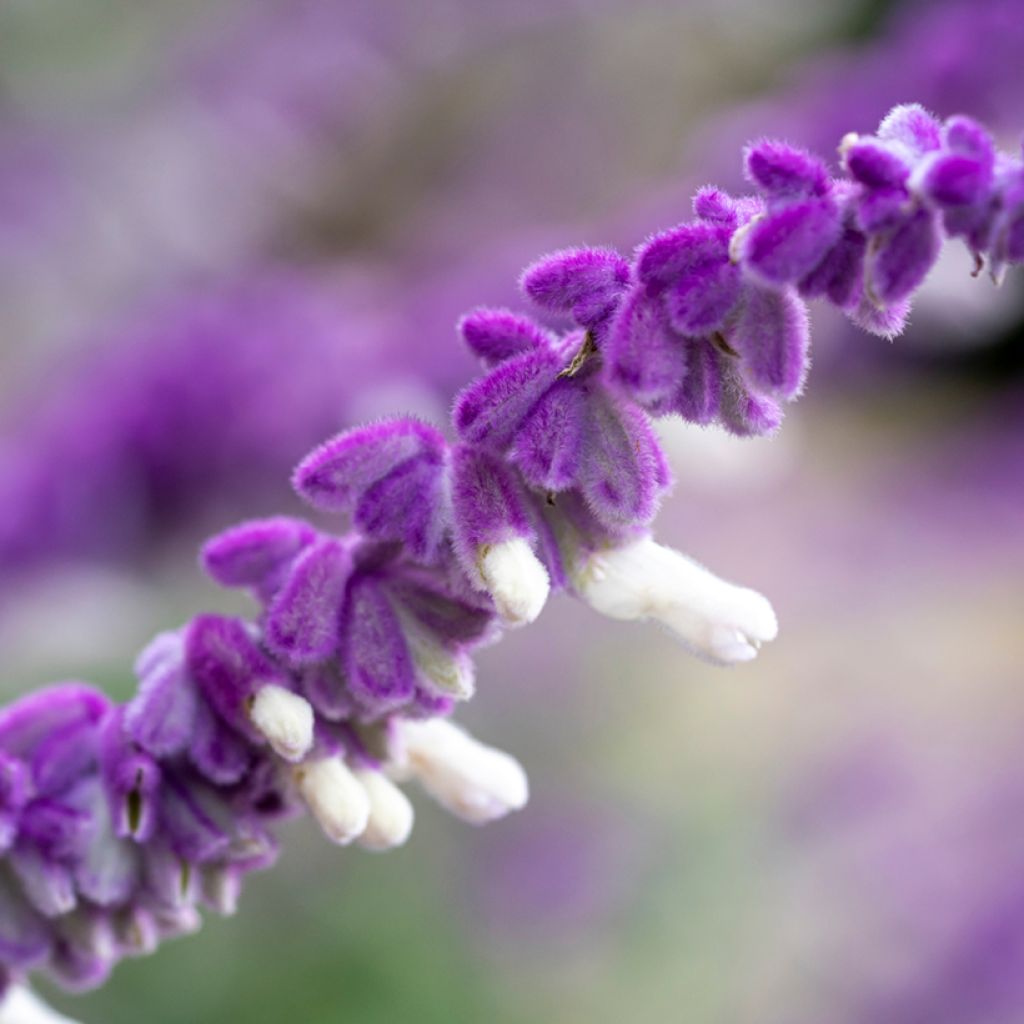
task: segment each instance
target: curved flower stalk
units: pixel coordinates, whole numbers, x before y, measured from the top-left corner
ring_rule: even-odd
[[[556,330],[507,310],[478,309],[461,320],[460,333],[486,370],[455,399],[452,435],[410,417],[347,430],[309,453],[293,473],[299,497],[345,526],[338,535],[291,516],[243,522],[208,540],[200,561],[215,582],[249,592],[260,610],[251,621],[207,613],[154,640],[136,662],[139,692],[123,707],[83,683],[66,683],[25,698],[0,713],[0,964],[6,981],[43,968],[69,987],[95,986],[120,957],[151,951],[161,939],[197,928],[199,907],[230,914],[245,874],[274,861],[274,822],[305,807],[332,842],[385,850],[408,839],[414,812],[401,784],[414,779],[443,806],[472,824],[490,821],[526,804],[527,779],[516,760],[470,737],[446,718],[474,692],[473,650],[538,617],[551,590],[565,589],[613,619],[655,619],[700,657],[725,665],[748,661],[778,630],[770,603],[655,542],[649,528],[671,479],[649,417],[674,413],[741,434],[770,433],[804,384],[808,362],[806,298],[820,295],[878,334],[893,334],[945,237],[961,237],[996,278],[1024,256],[1024,171],[1020,160],[996,153],[983,129],[965,117],[940,124],[918,106],[893,110],[875,136],[845,138],[841,151],[851,177],[833,180],[818,158],[778,142],[751,145],[745,163],[757,194],[739,199],[707,187],[695,199],[697,220],[653,237],[629,260],[608,249],[567,250],[545,257],[522,275],[525,296],[562,323]]]

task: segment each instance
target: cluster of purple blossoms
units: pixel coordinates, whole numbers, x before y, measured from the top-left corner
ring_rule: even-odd
[[[649,527],[671,478],[650,417],[671,413],[747,435],[772,431],[804,383],[808,362],[807,297],[822,296],[874,331],[893,333],[946,236],[962,237],[995,274],[1024,258],[1024,172],[1021,161],[996,154],[985,131],[964,117],[941,124],[912,105],[894,110],[874,137],[844,139],[842,153],[850,178],[832,179],[820,159],[778,142],[750,146],[745,163],[758,195],[735,199],[708,187],[695,198],[696,220],[650,239],[631,261],[608,249],[578,249],[551,254],[524,271],[522,289],[554,327],[506,310],[478,309],[460,321],[460,334],[486,368],[455,400],[452,438],[414,418],[398,418],[344,432],[313,451],[294,471],[294,488],[315,510],[342,518],[347,532],[331,534],[301,519],[279,517],[242,523],[207,541],[200,561],[215,582],[248,591],[260,609],[252,621],[206,613],[153,641],[137,660],[138,693],[123,707],[83,684],[64,684],[20,700],[0,714],[0,967],[5,982],[41,967],[72,988],[97,984],[119,957],[151,950],[162,937],[195,928],[198,906],[229,912],[245,873],[273,861],[273,821],[305,806],[333,842],[384,850],[407,840],[413,809],[399,783],[415,778],[438,802],[469,822],[483,823],[525,805],[527,780],[516,760],[475,740],[446,718],[474,689],[473,649],[539,616],[551,590],[566,589],[608,617],[658,620],[696,654],[720,665],[748,661],[778,630],[771,606],[759,593],[726,582],[652,538]]]

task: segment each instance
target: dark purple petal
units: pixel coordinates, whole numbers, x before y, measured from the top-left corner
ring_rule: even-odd
[[[341,721],[352,716],[354,707],[345,682],[335,661],[331,660],[322,664],[310,666],[303,671],[300,680],[301,691],[317,713],[330,721]]]
[[[52,799],[42,798],[33,801],[24,809],[20,824],[20,835],[34,843],[52,857],[67,861],[75,859],[85,850],[92,825],[87,814],[65,803]]]
[[[35,790],[42,795],[52,795],[60,792],[95,764],[99,745],[98,727],[96,723],[87,719],[71,722],[51,732],[37,746],[30,763]]]
[[[478,308],[469,313],[459,322],[458,329],[469,348],[488,364],[496,364],[524,352],[550,347],[553,341],[546,331],[530,319],[505,309]]]
[[[864,264],[867,240],[863,233],[852,227],[847,227],[836,244],[832,247],[818,266],[801,281],[799,287],[800,294],[807,298],[824,295],[839,308],[846,309],[858,301],[863,286]]]
[[[125,726],[132,738],[145,750],[157,757],[166,757],[184,750],[191,738],[196,712],[197,697],[194,684],[185,670],[183,644],[179,637],[173,636],[176,652],[160,658],[140,657],[139,664],[149,666],[149,671],[140,676],[140,686],[136,695],[126,707]]]
[[[299,495],[313,506],[326,511],[345,512],[352,510],[363,492],[376,481],[409,458],[428,451],[440,454],[445,450],[446,443],[442,434],[434,428],[415,419],[405,418],[382,422],[344,432],[315,449],[298,466],[293,475],[293,486]]]
[[[989,168],[994,165],[996,153],[995,145],[991,135],[980,123],[969,117],[962,115],[956,115],[947,119],[943,127],[943,135],[945,146],[952,151],[972,157]]]
[[[738,303],[742,289],[741,273],[739,267],[725,259],[694,266],[688,273],[680,275],[678,279],[665,293],[665,307],[673,327],[682,334],[694,336],[708,333],[719,328]]]
[[[668,482],[667,463],[645,414],[634,406],[615,402],[601,394],[595,394],[588,404],[586,458],[581,469],[581,489],[588,505],[599,519],[613,527],[628,524],[643,524],[649,522],[656,512],[658,499]]]
[[[904,217],[909,201],[909,193],[902,187],[871,190],[853,201],[857,226],[866,233],[872,234],[899,224]]]
[[[459,446],[454,450],[452,484],[452,497],[455,544],[470,576],[481,546],[494,544],[516,537],[527,537],[532,535],[529,510],[525,492],[511,469],[502,461],[466,446]]]
[[[742,310],[729,338],[730,345],[741,355],[743,375],[756,390],[787,399],[795,397],[802,388],[808,367],[809,353],[809,327],[806,306],[793,291],[749,287]]]
[[[517,434],[508,457],[520,470],[527,481],[538,488],[556,491],[572,486],[576,482],[581,458],[586,413],[584,396],[580,386],[571,380],[563,380],[555,383],[530,412]]]
[[[64,683],[48,687],[20,699],[0,710],[0,750],[27,760],[35,750],[49,735],[82,723],[96,725],[112,705],[108,697],[94,688],[79,683]]]
[[[637,286],[620,308],[613,323],[603,350],[606,374],[613,388],[649,408],[656,408],[675,392],[686,371],[685,343],[671,330],[661,298],[652,296],[644,286]]]
[[[687,276],[696,269],[728,262],[729,239],[731,234],[730,226],[705,223],[682,224],[671,230],[654,236],[638,250],[636,263],[638,276],[642,282],[658,290],[673,284],[682,276]]]
[[[324,537],[305,549],[295,562],[286,580],[268,608],[265,623],[265,640],[270,649],[295,664],[303,664],[324,659],[337,650],[337,623],[346,583],[352,569],[351,551],[348,545],[334,537]]]
[[[279,681],[279,674],[275,666],[260,649],[242,622],[236,619],[205,613],[195,618],[188,628],[185,648],[187,670],[200,692],[226,722],[255,742],[262,743],[262,738],[249,723],[246,711],[247,703],[260,684]]]
[[[930,163],[920,185],[921,191],[940,206],[963,206],[977,203],[986,197],[992,181],[992,165],[975,157],[953,152],[943,154]]]
[[[882,121],[877,132],[878,137],[884,141],[892,141],[904,144],[916,157],[941,147],[941,124],[919,104],[906,104],[895,107]]]
[[[823,195],[828,190],[828,170],[819,159],[806,151],[779,141],[765,140],[748,146],[745,155],[745,168],[748,179],[771,199],[792,198],[814,195]]]
[[[725,192],[713,186],[704,186],[695,193],[692,204],[694,213],[700,219],[734,228],[738,222],[738,218],[735,201]]]
[[[549,349],[527,352],[504,362],[463,390],[455,401],[454,424],[461,438],[471,444],[483,444],[494,450],[502,450],[510,443],[523,420],[533,406],[554,382],[562,368],[559,357]]]
[[[354,517],[354,524],[368,536],[380,541],[396,541],[402,543],[408,553],[421,562],[435,562],[442,552],[449,523],[446,481],[446,462],[435,453],[424,453],[401,464],[370,487],[361,498]]]
[[[222,803],[216,793],[194,778],[167,774],[161,795],[160,808],[160,821],[163,834],[167,837],[174,854],[190,863],[205,863],[224,857],[230,845],[231,835],[223,826],[222,816],[227,812],[222,804],[220,814],[216,813],[216,804]],[[169,862],[170,875],[168,887],[172,892],[178,876],[174,864]],[[147,867],[152,867],[151,858],[147,858]]]
[[[216,581],[225,586],[260,586],[277,573],[303,548],[312,542],[316,535],[314,528],[303,520],[283,516],[243,522],[209,539],[202,548],[200,559],[204,570]]]
[[[490,602],[465,586],[447,586],[435,575],[407,569],[387,581],[387,589],[401,609],[444,641],[454,645],[476,645],[494,637],[497,627],[497,619]],[[464,580],[462,574],[458,573],[459,580]]]
[[[860,138],[843,149],[844,162],[852,178],[872,189],[898,190],[904,187],[912,169],[903,156],[890,145],[873,138]]]
[[[770,212],[752,224],[743,244],[743,260],[746,267],[766,283],[775,285],[794,283],[815,268],[838,239],[842,229],[840,212],[831,200],[810,200],[788,204]]]
[[[714,421],[719,414],[722,377],[720,362],[723,357],[707,338],[695,338],[688,341],[688,371],[677,394],[672,408],[686,420],[699,425],[707,425]]]
[[[399,619],[381,586],[372,577],[354,580],[349,587],[341,619],[341,661],[351,694],[367,709],[378,713],[398,707],[412,697],[415,685],[415,671]]]
[[[253,752],[252,748],[243,737],[233,730],[204,702],[199,702],[188,751],[189,760],[204,777],[219,786],[233,785],[243,778],[252,760]]]
[[[525,295],[544,309],[572,313],[578,322],[588,327],[594,327],[612,310],[629,283],[629,263],[613,250],[600,248],[565,249],[548,255],[528,267],[522,274],[520,285]]]
[[[888,306],[910,296],[923,281],[938,256],[942,241],[936,216],[929,210],[920,208],[883,239],[868,261],[868,286],[870,294],[879,304]]]

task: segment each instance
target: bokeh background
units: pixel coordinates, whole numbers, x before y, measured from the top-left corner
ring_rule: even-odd
[[[896,101],[985,118],[1011,148],[1024,134],[1024,0],[179,0],[7,0],[0,8],[0,688],[7,699],[50,679],[86,678],[127,696],[133,655],[153,631],[225,602],[194,565],[198,540],[236,518],[294,509],[287,471],[317,439],[367,416],[411,410],[439,421],[473,366],[454,340],[454,320],[473,304],[514,302],[516,271],[545,248],[588,243],[632,244],[688,216],[688,195],[700,183],[738,184],[742,142],[771,133],[831,154],[845,131],[869,131]],[[971,276],[967,252],[955,251],[932,274],[905,335],[893,343],[855,334],[817,308],[811,387],[775,440],[738,442],[679,425],[665,431],[678,483],[659,520],[660,537],[775,601],[783,633],[753,664],[725,673],[696,663],[656,629],[603,622],[562,596],[535,625],[482,654],[479,695],[461,718],[526,763],[533,785],[529,809],[483,831],[459,825],[423,802],[411,844],[384,857],[330,847],[303,821],[289,825],[279,866],[250,882],[237,915],[118,969],[102,992],[51,1000],[88,1024],[199,1022],[669,1022],[693,1024],[1021,1024],[1024,1006],[1024,276],[1012,273],[1001,290]]]

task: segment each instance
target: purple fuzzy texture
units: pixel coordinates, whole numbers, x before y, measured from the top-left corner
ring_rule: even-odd
[[[610,249],[567,249],[543,258],[523,272],[522,289],[531,302],[569,322],[549,330],[510,310],[476,309],[459,322],[459,333],[486,369],[457,396],[452,416],[454,443],[435,427],[405,416],[348,430],[314,449],[295,469],[293,487],[314,509],[348,518],[350,531],[339,536],[292,517],[250,520],[229,528],[204,544],[200,564],[218,584],[247,589],[260,608],[253,621],[206,613],[155,639],[137,659],[138,691],[123,708],[84,684],[66,683],[22,699],[0,713],[0,980],[41,966],[70,988],[98,984],[118,959],[192,926],[195,904],[220,905],[200,883],[214,876],[230,888],[275,857],[271,823],[296,806],[291,749],[257,712],[269,700],[312,716],[310,757],[337,756],[364,768],[385,761],[397,722],[449,714],[455,701],[444,685],[469,689],[470,655],[502,629],[480,564],[490,546],[525,539],[557,589],[581,554],[617,546],[647,528],[672,480],[650,417],[673,414],[743,436],[773,433],[804,385],[810,360],[806,298],[820,297],[869,330],[889,337],[902,329],[913,293],[927,275],[945,237],[959,237],[997,279],[1024,256],[1024,167],[1019,155],[997,153],[987,129],[963,116],[941,123],[917,105],[894,109],[874,136],[848,137],[841,148],[847,178],[832,178],[819,158],[782,142],[761,141],[748,148],[744,167],[757,194],[735,197],[708,185],[693,200],[694,220],[650,237],[629,261]],[[86,932],[109,935],[109,941],[83,941]],[[526,579],[540,573],[526,558]]]

